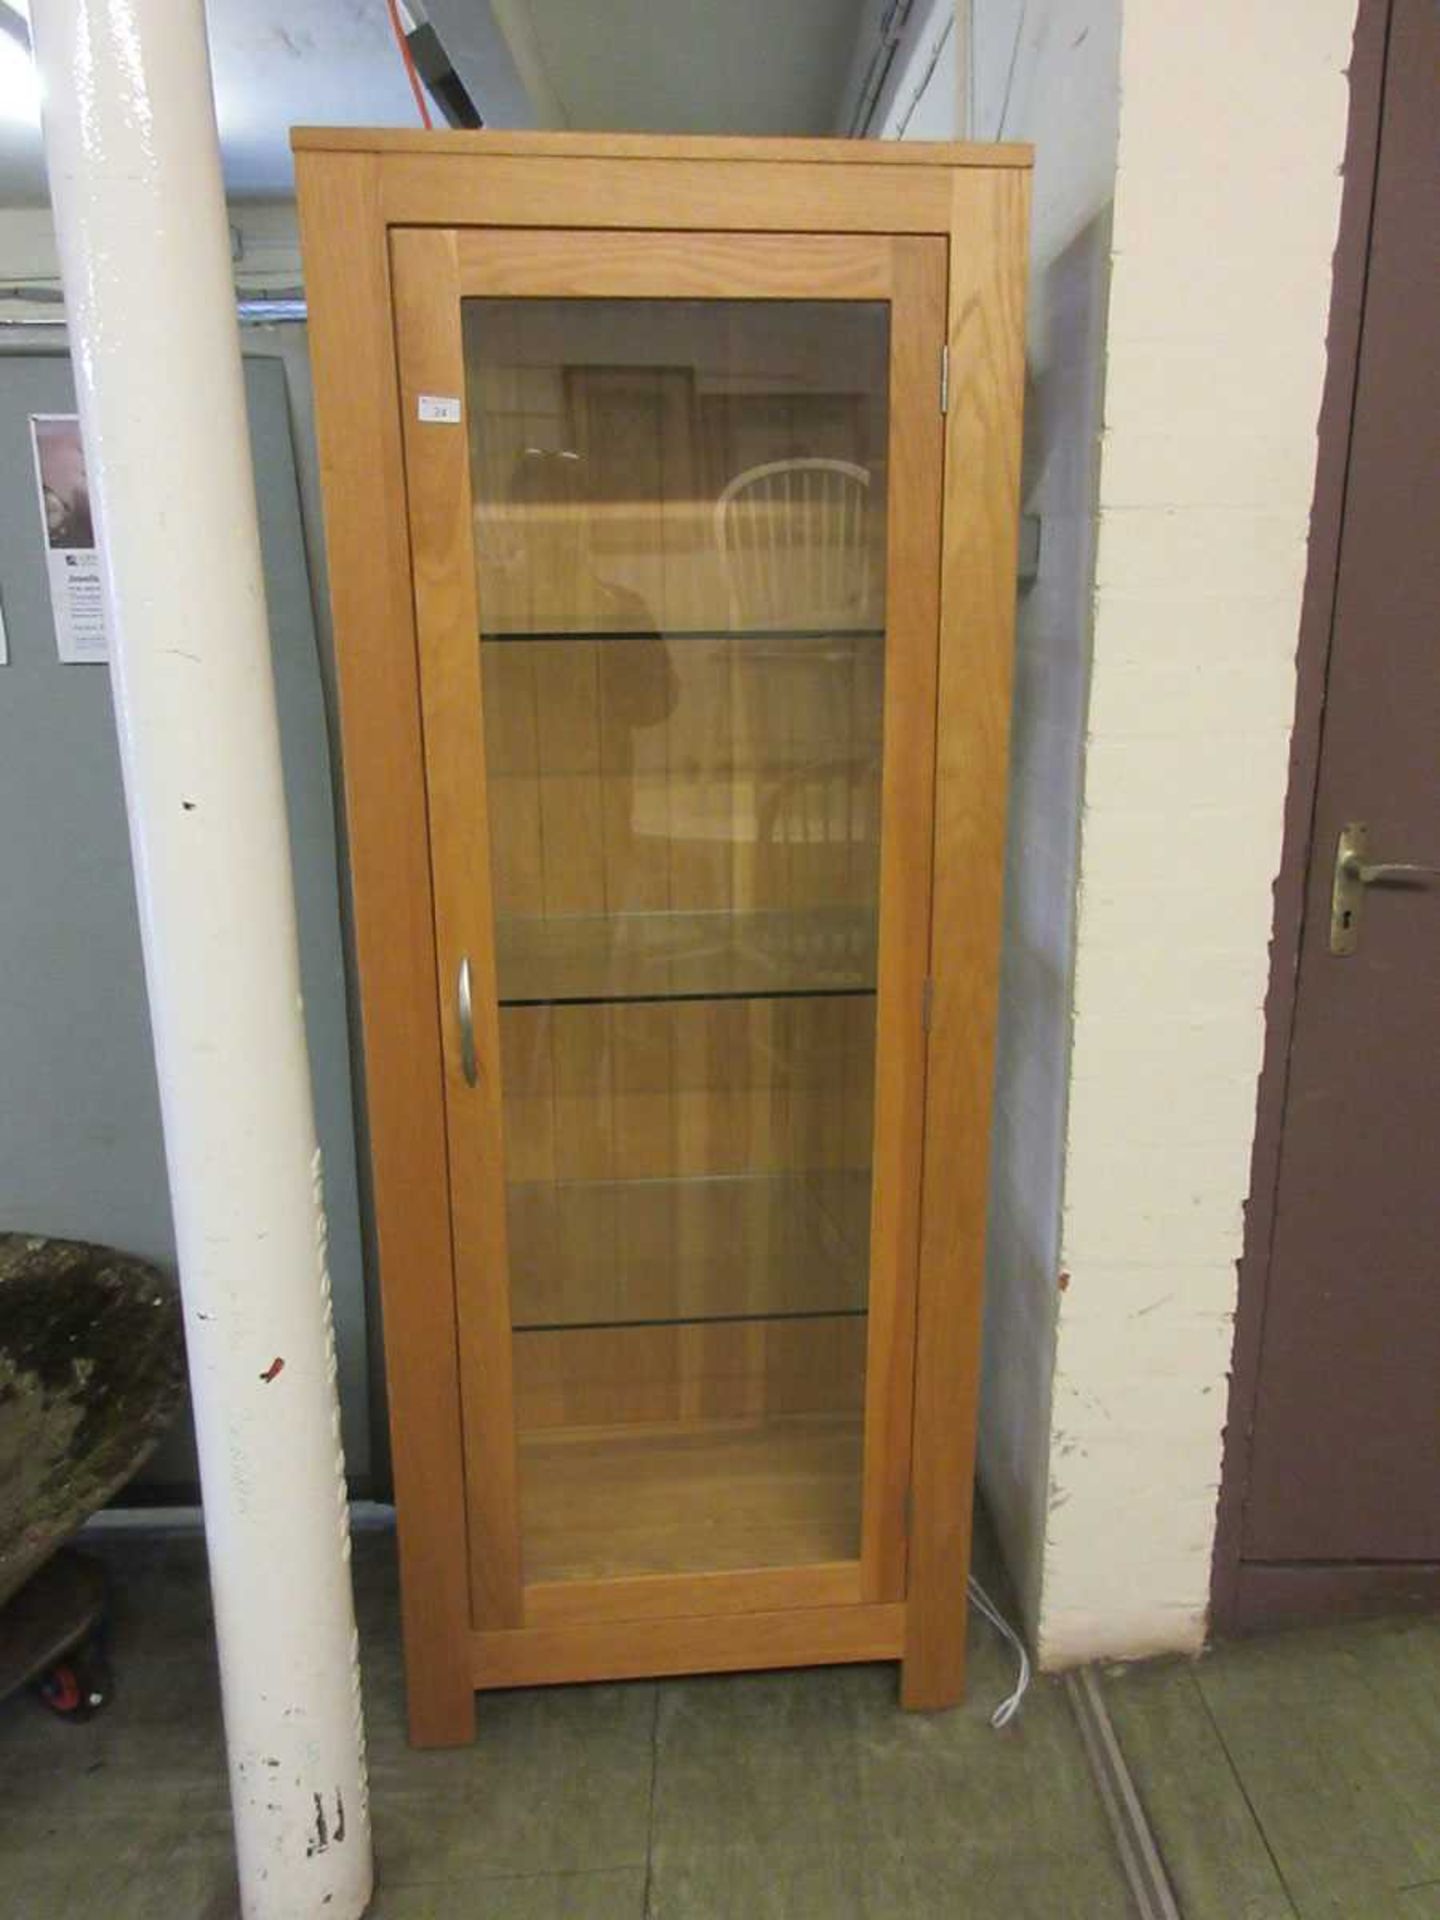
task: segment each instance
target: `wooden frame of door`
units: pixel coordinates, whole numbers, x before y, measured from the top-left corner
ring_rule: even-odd
[[[413,587],[392,306],[390,235],[395,227],[575,227],[752,232],[934,234],[948,242],[947,336],[951,369],[941,535],[930,1061],[925,1097],[906,1600],[735,1615],[729,1622],[596,1622],[594,1660],[613,1674],[902,1657],[906,1705],[949,1704],[963,1687],[965,1578],[968,1568],[1008,757],[1030,155],[1029,148],[385,133],[324,129],[294,135],[344,733],[343,747],[379,1259],[392,1418],[410,1726],[416,1744],[454,1744],[472,1736],[475,1687],[557,1677],[540,1639],[516,1665],[518,1635],[476,1630],[471,1618],[442,1040]]]
[[[894,1603],[905,1595],[904,1495],[909,1479],[920,1192],[912,1173],[922,1154],[925,1065],[923,994],[930,939],[931,833],[939,588],[938,525],[912,503],[940,501],[942,434],[933,388],[944,328],[945,244],[934,236],[694,234],[685,235],[419,227],[392,230],[391,251],[421,683],[450,1155],[458,1339],[467,1449],[472,1621],[481,1632],[530,1631],[545,1621],[551,1671],[565,1672],[564,1624],[575,1629],[569,1657],[584,1678],[593,1619],[705,1615],[817,1604],[817,1566],[730,1573],[649,1574],[627,1581],[538,1583],[523,1576],[518,1496],[495,969],[479,648],[486,608],[477,602],[469,444],[462,435],[437,432],[417,418],[418,395],[465,391],[461,304],[469,297],[879,301],[891,305],[887,637],[875,1149],[860,1562],[829,1567],[830,1604]],[[462,952],[475,970],[478,1083],[469,1087],[460,1072],[453,986]]]
[[[1277,879],[1264,1048],[1239,1284],[1234,1353],[1212,1573],[1211,1626],[1222,1635],[1317,1618],[1440,1605],[1440,1567],[1247,1564],[1243,1557],[1243,1526],[1281,1158],[1307,874],[1311,859],[1314,815],[1368,268],[1391,0],[1360,0],[1350,76],[1351,96],[1310,537],[1297,657],[1297,697],[1280,871]]]

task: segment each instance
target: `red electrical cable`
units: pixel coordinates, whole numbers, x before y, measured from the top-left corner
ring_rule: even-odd
[[[397,0],[387,0],[388,10],[395,39],[402,58],[421,119],[426,129],[432,129],[433,123],[425,94],[404,31],[399,14]]]

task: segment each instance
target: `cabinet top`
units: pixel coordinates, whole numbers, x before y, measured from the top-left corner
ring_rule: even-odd
[[[326,126],[292,128],[291,144],[294,151],[330,151],[405,154],[503,155],[515,157],[712,160],[913,166],[1024,169],[1033,164],[1033,148],[1024,143],[910,142],[869,139],[776,138],[608,133],[497,132]]]

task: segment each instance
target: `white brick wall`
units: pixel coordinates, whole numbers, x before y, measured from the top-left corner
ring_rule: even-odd
[[[1068,1116],[1059,1266],[1069,1278],[1059,1299],[1038,1637],[1044,1663],[1199,1646],[1204,1635],[1234,1303],[1262,1035],[1262,1011],[1294,696],[1294,669],[1344,141],[1354,0],[1293,0],[1260,9],[1243,0],[1128,0],[1124,10],[1104,425],[1099,474],[1092,675],[1082,803]]]

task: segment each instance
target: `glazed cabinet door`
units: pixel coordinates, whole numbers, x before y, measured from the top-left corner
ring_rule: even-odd
[[[390,235],[423,711],[456,1279],[473,1624],[482,1632],[896,1603],[905,1583],[933,824],[946,246],[940,238],[416,229]]]

